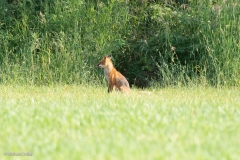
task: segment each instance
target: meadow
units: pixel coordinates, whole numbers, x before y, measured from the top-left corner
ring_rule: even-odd
[[[0,88],[0,154],[0,159],[52,159],[145,159],[193,159],[197,160],[204,159],[238,159],[240,155],[239,151],[240,141],[240,93],[238,88],[184,87],[152,88],[143,91],[138,89],[132,89],[131,94],[122,94],[116,91],[108,95],[106,87],[95,86],[91,85],[63,85],[41,86],[7,85],[1,85]],[[33,155],[31,157],[9,156],[3,154],[10,153],[29,152]]]

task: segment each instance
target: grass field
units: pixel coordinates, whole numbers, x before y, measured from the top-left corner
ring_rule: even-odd
[[[86,86],[43,86],[39,87],[33,86],[2,86],[0,90],[0,159],[60,159],[99,159],[136,159],[140,160],[153,159],[238,159],[240,156],[239,148],[240,144],[240,91],[236,88],[226,88],[222,89],[194,87],[190,88],[177,88],[151,89],[147,93],[134,90],[128,95],[117,93],[108,94],[106,88]],[[14,153],[29,152],[33,155],[30,157],[10,156],[4,155],[9,152]]]

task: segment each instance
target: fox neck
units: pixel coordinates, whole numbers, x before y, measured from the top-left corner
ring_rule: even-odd
[[[105,77],[109,83],[109,76],[112,71],[115,70],[115,69],[112,63],[108,64],[104,69],[104,73]]]

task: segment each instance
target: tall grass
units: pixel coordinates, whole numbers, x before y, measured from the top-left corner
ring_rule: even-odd
[[[185,7],[180,3],[171,2],[131,1],[124,1],[110,0],[102,1],[68,0],[64,1],[58,0],[54,1],[50,0],[40,1],[31,0],[27,1],[12,1],[2,0],[0,6],[0,83],[46,84],[59,83],[102,83],[102,73],[94,68],[94,64],[105,54],[113,53],[116,58],[115,64],[129,79],[130,83],[142,86],[148,86],[150,80],[163,86],[180,84],[199,83],[215,85],[240,85],[240,65],[239,42],[240,36],[239,29],[240,6],[235,0],[227,1],[192,1]]]
[[[235,1],[224,1],[215,4],[209,5],[211,7],[206,7],[204,3],[200,3],[199,8],[202,12],[202,24],[199,30],[203,38],[200,44],[204,45],[206,50],[205,57],[202,57],[201,62],[203,64],[204,70],[206,74],[206,78],[213,83],[218,85],[227,84],[235,85],[233,84],[239,84],[240,76],[240,46],[239,48],[240,40],[239,42],[240,34],[239,32],[240,28],[240,21],[239,23],[240,15],[240,5]]]
[[[2,27],[1,32],[1,73],[1,82],[31,83],[36,84],[41,83],[45,84],[57,82],[70,83],[81,83],[96,80],[94,65],[101,55],[105,54],[111,51],[112,47],[116,46],[115,43],[120,38],[120,34],[125,28],[127,8],[121,7],[122,3],[113,1],[106,4],[99,2],[96,9],[92,3],[88,3],[82,0],[73,0],[69,1],[20,1],[13,3],[2,2],[1,14],[4,15],[1,20]],[[8,11],[9,7],[13,10]]]

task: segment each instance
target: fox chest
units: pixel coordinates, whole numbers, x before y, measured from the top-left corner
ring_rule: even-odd
[[[110,80],[111,82],[114,77],[114,74],[111,72],[110,74],[109,70],[104,70],[104,74],[106,79],[107,79],[107,80],[109,84]]]
[[[108,70],[104,69],[104,73],[105,77],[109,83],[110,78],[110,74]]]

